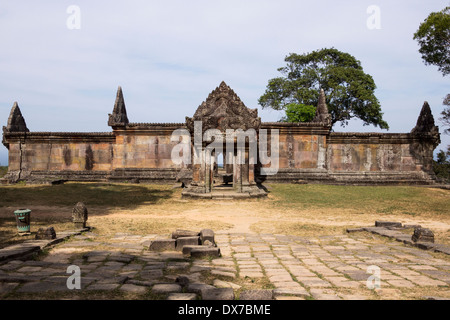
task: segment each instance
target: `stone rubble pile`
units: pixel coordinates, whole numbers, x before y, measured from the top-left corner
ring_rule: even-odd
[[[178,229],[172,233],[172,237],[169,239],[156,239],[151,241],[148,245],[150,251],[181,251],[184,255],[188,255],[194,258],[215,257],[221,257],[220,250],[217,246],[214,239],[214,232],[210,229],[203,229],[199,232],[188,230]]]

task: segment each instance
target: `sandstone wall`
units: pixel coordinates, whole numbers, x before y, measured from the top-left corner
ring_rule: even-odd
[[[4,143],[9,149],[9,180],[23,179],[31,181],[71,180],[92,181],[129,181],[134,179],[151,182],[174,182],[182,166],[173,164],[171,157],[172,148],[179,142],[169,141],[174,130],[183,128],[183,124],[132,124],[125,128],[116,128],[110,133],[24,133],[12,132],[4,136]],[[408,134],[368,133],[329,133],[329,127],[307,124],[262,123],[262,129],[268,130],[269,135],[274,129],[279,131],[279,168],[277,174],[272,176],[260,176],[256,170],[257,181],[295,182],[301,180],[313,182],[342,183],[431,183],[432,173],[432,155],[436,141],[431,137]]]

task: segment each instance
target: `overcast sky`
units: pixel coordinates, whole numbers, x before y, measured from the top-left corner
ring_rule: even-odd
[[[341,51],[349,53],[360,60],[365,72],[372,75],[377,86],[376,94],[390,128],[389,132],[408,132],[414,127],[424,100],[429,102],[436,121],[440,116],[444,96],[450,92],[450,77],[444,78],[435,66],[427,66],[422,62],[417,43],[412,38],[420,23],[432,12],[440,11],[450,3],[442,0],[348,1],[227,0],[189,1],[16,1],[9,0],[0,2],[0,123],[5,126],[13,103],[17,100],[30,131],[110,132],[106,119],[113,108],[117,87],[122,86],[130,122],[184,122],[219,84],[223,80],[239,95],[248,108],[258,108],[262,121],[278,121],[282,115],[279,111],[262,110],[256,101],[264,92],[269,79],[279,76],[277,69],[285,65],[284,58],[290,53],[306,53],[317,49],[334,47]],[[382,131],[372,126],[362,127],[362,121],[356,119],[345,129],[336,124],[335,131]],[[374,11],[367,10],[372,4],[379,8],[379,28],[369,28],[367,22],[373,22]],[[0,145],[0,164],[7,165],[7,149]],[[79,29],[74,11],[67,10],[72,4],[79,8]],[[442,150],[450,141],[450,137],[441,134]]]

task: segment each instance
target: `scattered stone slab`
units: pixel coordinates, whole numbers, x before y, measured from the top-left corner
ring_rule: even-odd
[[[141,274],[141,278],[146,279],[157,279],[162,277],[163,275],[163,271],[160,269],[152,269],[148,270],[145,270],[141,271],[140,276]]]
[[[114,290],[119,287],[120,284],[114,283],[93,283],[95,284],[91,284],[87,289],[87,290],[94,291],[110,291]]]
[[[200,231],[200,242],[202,245],[205,244],[206,241],[209,241],[210,243],[215,244],[214,233],[211,229],[204,229]]]
[[[44,281],[39,281],[41,282],[32,282],[26,283],[21,287],[17,290],[17,292],[24,293],[37,293],[52,292],[56,292],[69,291],[65,282],[64,284]]]
[[[185,245],[182,249],[182,254],[185,255],[189,255],[191,254],[191,250],[196,249],[196,248],[201,249],[205,247],[201,245]]]
[[[431,250],[436,248],[437,246],[437,245],[431,242],[416,242],[415,245],[417,247],[424,250]],[[439,251],[434,250],[437,252]]]
[[[112,253],[112,254],[108,256],[108,260],[117,262],[121,262],[127,264],[134,260],[135,257],[132,255],[121,253]]]
[[[394,228],[402,228],[402,223],[398,222],[380,221],[376,221],[375,223],[375,227],[379,227]]]
[[[20,244],[13,245],[0,249],[0,262],[5,262],[13,260],[20,259],[26,260],[32,257],[43,249],[61,242],[68,238],[72,236],[79,235],[83,232],[89,231],[91,228],[85,228],[77,231],[73,231],[61,232],[59,236],[54,239],[50,240],[32,240],[26,241]]]
[[[220,257],[220,249],[216,247],[211,247],[203,246],[205,247],[197,248],[192,248],[190,252],[191,257],[196,258],[216,257]]]
[[[266,290],[262,289],[260,290],[246,290],[242,292],[241,293],[239,297],[240,300],[272,300],[273,298],[273,294],[272,290]]]
[[[440,245],[441,244],[434,246],[434,250],[435,252],[444,253],[448,255],[450,255],[450,246]]]
[[[19,284],[20,283],[16,283],[12,282],[13,283],[0,283],[0,296],[1,298],[2,294],[6,294],[14,290]]]
[[[346,229],[346,231],[347,233],[360,232],[364,231],[364,228],[350,228]]]
[[[39,271],[43,268],[39,266],[25,266],[23,267],[18,270],[16,270],[20,273],[30,273]]]
[[[236,274],[232,272],[229,272],[217,270],[212,270],[210,275],[219,276],[231,278],[236,278]]]
[[[277,288],[273,290],[273,296],[275,297],[280,296],[284,296],[289,295],[303,297],[308,297],[310,296],[306,289],[302,287],[298,287],[296,288]]]
[[[305,300],[305,298],[296,296],[289,296],[285,295],[287,296],[279,295],[281,296],[277,296],[276,295],[275,300]]]
[[[54,228],[52,227],[48,227],[50,228],[39,228],[37,233],[35,237],[36,240],[49,240],[56,239],[56,233]]]
[[[205,300],[234,300],[235,298],[234,292],[232,288],[214,288],[212,289],[205,289],[201,290],[202,299]]]
[[[193,293],[171,293],[167,298],[167,300],[196,300],[197,298],[197,294]]]
[[[407,224],[403,225],[403,228],[406,229],[410,229],[421,228],[421,225],[412,225]]]
[[[422,297],[426,300],[437,300],[437,301],[441,300],[445,301],[443,300],[450,300],[449,298],[442,297],[430,296],[424,296],[426,297]]]
[[[188,230],[177,229],[172,235],[172,239],[158,239],[141,242],[141,245],[148,246],[150,251],[164,251],[168,250],[173,251],[181,251],[185,254],[191,254],[191,257],[198,257],[200,258],[210,256],[216,257],[220,255],[220,251],[216,247],[214,239],[214,232],[210,229],[204,229],[199,232],[196,232]],[[192,255],[191,252],[195,246],[203,247],[203,249],[198,251]]]
[[[133,285],[145,287],[150,287],[152,286],[157,282],[153,281],[144,281],[132,279],[128,279],[130,280],[127,280],[127,284],[131,284]]]
[[[187,287],[186,288],[186,292],[191,293],[201,294],[202,290],[210,289],[214,289],[216,287],[203,283],[189,283]]]
[[[199,236],[199,232],[191,231],[192,230],[187,230],[177,229],[176,231],[172,233],[172,239],[177,239],[183,237],[197,237]]]
[[[180,237],[176,239],[176,250],[182,251],[183,247],[186,246],[190,245],[191,246],[195,245],[199,245],[199,237],[197,236],[195,237]]]
[[[124,284],[128,279],[128,277],[127,276],[119,275],[114,275],[116,276],[108,277],[107,277],[98,281],[98,283],[103,283]]]
[[[155,284],[152,289],[152,293],[157,294],[180,293],[182,291],[182,287],[178,284]]]
[[[23,244],[21,245],[15,245],[0,249],[0,261],[5,261],[26,257],[38,252],[41,250],[41,247],[36,245],[27,245]]]
[[[450,255],[450,246],[439,244],[434,244],[434,235],[432,231],[428,229],[423,228],[419,225],[404,225],[400,227],[392,227],[392,225],[396,226],[402,223],[394,222],[377,221],[375,225],[381,225],[374,227],[367,227],[351,229],[347,229],[347,232],[352,232],[365,231],[382,236],[387,237],[394,239],[399,242],[416,247],[420,249],[443,253]],[[409,229],[413,227],[415,227],[413,236],[397,231],[395,229]],[[393,228],[394,230],[392,230],[389,228]],[[391,225],[390,227],[386,225]]]
[[[231,282],[224,281],[217,279],[216,278],[213,282],[213,285],[218,288],[231,288],[237,290],[241,288],[241,286]]]
[[[175,251],[176,241],[175,239],[157,239],[152,241],[151,242],[149,248],[150,251],[164,251],[166,250],[171,251]]]
[[[121,291],[123,291],[131,293],[143,294],[143,293],[147,292],[148,289],[144,286],[141,286],[129,283],[130,284],[123,284],[120,288]]]
[[[186,287],[189,283],[190,281],[188,277],[186,276],[180,275],[182,276],[178,276],[175,280],[175,282],[181,286],[182,288]]]
[[[409,245],[413,245],[413,240],[412,242],[411,236],[404,234],[400,234],[395,237],[395,240],[399,242],[403,242],[405,244]]]
[[[421,228],[416,228],[414,229],[414,233],[412,236],[412,241],[417,242],[429,242],[434,243],[434,233],[429,229],[419,227]]]

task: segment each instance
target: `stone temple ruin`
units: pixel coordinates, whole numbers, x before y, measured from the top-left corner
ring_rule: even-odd
[[[432,170],[433,151],[440,142],[440,135],[428,103],[424,103],[416,125],[409,133],[346,133],[332,132],[330,117],[326,104],[326,98],[322,90],[314,121],[304,123],[262,122],[256,110],[247,108],[237,95],[229,86],[222,82],[184,123],[133,123],[129,121],[122,90],[119,86],[113,111],[108,120],[112,132],[30,132],[17,103],[13,105],[7,124],[3,129],[3,144],[9,151],[9,169],[2,183],[25,181],[32,183],[55,183],[59,181],[118,181],[160,183],[173,183],[178,180],[185,185],[183,196],[208,198],[239,197],[260,197],[266,194],[262,186],[263,182],[314,182],[340,184],[433,184],[435,176]],[[270,134],[276,131],[279,135],[278,164],[276,174],[269,175],[262,172],[271,164],[262,164],[259,152],[256,161],[249,161],[254,155],[246,144],[237,147],[235,141],[224,140],[224,145],[230,143],[234,147],[221,155],[215,150],[208,149],[207,143],[197,144],[196,155],[202,163],[178,164],[171,159],[172,151],[180,143],[171,139],[174,131],[181,129],[190,134],[191,146],[195,140],[195,124],[198,120],[202,122],[202,134],[208,129],[217,129],[224,137],[227,130],[256,130],[258,141],[264,129]],[[223,167],[216,166],[219,155],[223,157]],[[268,137],[267,144],[272,142]]]

